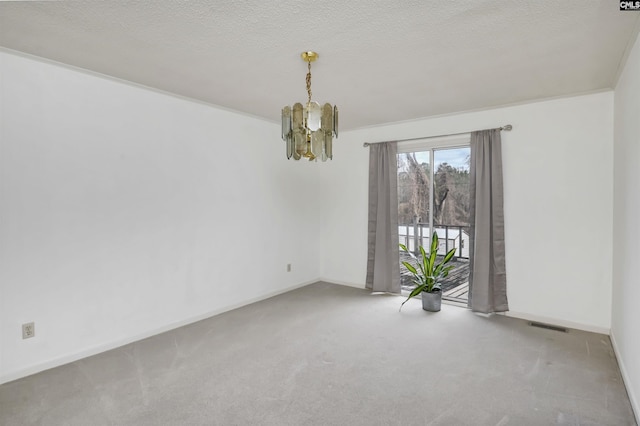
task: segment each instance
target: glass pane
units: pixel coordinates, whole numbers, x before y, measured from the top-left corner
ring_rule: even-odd
[[[311,142],[312,147],[312,151],[315,157],[321,159],[322,156],[324,139],[324,135],[322,131],[316,131],[312,133]]]
[[[470,231],[469,222],[470,156],[470,148],[465,146],[460,148],[442,149],[434,150],[434,154],[433,211],[434,228],[438,235],[439,244],[438,253],[442,255],[455,248],[455,258],[451,263],[454,267],[448,277],[442,281],[443,298],[460,302],[466,302],[468,290],[469,244],[469,235]]]
[[[324,134],[324,154],[328,159],[332,159],[332,134],[333,133],[329,132]]]
[[[329,103],[325,103],[322,108],[321,128],[324,133],[333,133],[333,108]]]
[[[400,243],[405,245],[412,251],[417,251],[419,245],[428,245],[428,236],[430,183],[429,151],[398,154],[398,219]]]
[[[429,247],[430,177],[431,173],[430,164],[430,155],[429,151],[398,154],[398,210],[399,242],[407,247],[414,253],[419,253],[419,245]],[[401,265],[401,286],[403,291],[411,291],[415,286],[411,276],[405,268]],[[399,260],[415,264],[409,255],[401,251]]]
[[[293,105],[292,112],[292,130],[295,132],[303,132],[303,107],[301,103],[297,103]]]
[[[306,144],[305,135],[298,132],[294,132],[293,137],[294,151],[293,156],[295,160],[299,160],[306,150]]]
[[[304,114],[306,118],[307,122],[307,128],[313,132],[319,130],[321,126],[322,109],[320,105],[316,102],[312,102],[307,104],[304,110]]]
[[[288,136],[291,132],[291,109],[289,106],[285,106],[282,110],[282,139],[286,141]]]
[[[333,127],[334,135],[337,139],[338,135],[338,110],[337,106],[334,106],[334,110],[333,119],[334,120]]]
[[[294,147],[293,135],[290,132],[286,137],[286,153],[287,159],[290,159],[293,155],[295,150]]]
[[[444,254],[452,248],[456,248],[456,256],[468,258],[469,209],[470,159],[470,148],[465,146],[460,148],[440,149],[434,151],[434,165],[435,169],[434,182],[434,213],[433,217],[435,229],[438,233],[440,243],[439,252]]]

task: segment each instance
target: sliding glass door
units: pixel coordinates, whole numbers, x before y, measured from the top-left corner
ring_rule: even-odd
[[[470,149],[468,144],[453,146],[430,146],[420,147],[415,145],[399,150],[398,159],[398,224],[400,242],[418,255],[420,246],[429,249],[433,232],[437,232],[439,243],[439,253],[443,255],[452,248],[456,250],[454,263],[455,267],[443,283],[443,295],[445,299],[466,303],[468,288],[469,256],[469,177]],[[413,286],[409,275],[401,265],[402,283],[403,291],[410,291]],[[406,254],[401,254],[401,261],[405,259]]]

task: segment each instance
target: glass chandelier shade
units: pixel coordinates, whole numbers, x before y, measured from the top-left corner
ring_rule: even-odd
[[[318,102],[312,101],[311,84],[311,63],[318,58],[318,54],[314,52],[302,52],[302,57],[308,64],[308,72],[306,78],[306,84],[308,95],[306,104],[296,103],[291,107],[286,105],[282,110],[282,138],[285,142],[287,159],[299,160],[303,158],[313,161],[332,159],[332,148],[333,138],[338,136],[338,107],[327,103],[321,106]]]

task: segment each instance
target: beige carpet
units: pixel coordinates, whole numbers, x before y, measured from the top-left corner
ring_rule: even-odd
[[[441,313],[422,312],[419,300],[411,301],[398,313],[401,297],[368,294],[365,290],[319,283],[80,361],[0,386],[0,425],[459,425],[635,425],[632,410],[607,336],[572,330],[566,333],[531,327],[526,322],[499,316],[484,318],[458,307],[444,305]]]

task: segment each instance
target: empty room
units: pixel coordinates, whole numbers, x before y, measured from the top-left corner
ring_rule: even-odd
[[[615,0],[328,1],[0,1],[0,425],[636,425],[640,418],[640,281],[636,266],[640,257],[640,2]]]

